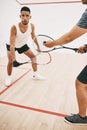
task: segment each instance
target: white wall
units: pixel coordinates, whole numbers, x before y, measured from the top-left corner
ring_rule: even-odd
[[[49,35],[53,37],[53,38],[57,38],[68,31],[76,24],[79,19],[81,15],[84,11],[86,7],[86,5],[82,5],[82,3],[69,3],[63,4],[64,3],[60,4],[54,4],[32,5],[28,5],[30,8],[32,13],[32,17],[31,22],[33,22],[35,24],[36,28],[36,34],[40,33]],[[9,39],[9,32],[11,25],[16,23],[20,21],[19,15],[20,13],[20,9],[22,6],[17,3],[16,0],[2,0],[2,2],[0,4],[0,46],[1,44],[0,51],[0,56],[5,54],[6,50],[5,49],[5,42],[6,44],[8,37]],[[71,43],[70,43],[67,45],[78,46],[81,44],[86,44],[86,35],[83,36],[76,40]]]

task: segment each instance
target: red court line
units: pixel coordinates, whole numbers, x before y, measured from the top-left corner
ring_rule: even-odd
[[[6,91],[11,87],[12,87],[12,84],[13,86],[16,82],[17,84],[17,80],[18,81],[24,77],[31,69],[30,69],[22,75],[9,86],[4,89],[0,92],[0,95],[4,93]]]
[[[47,114],[58,116],[62,117],[69,116],[69,115],[64,114],[51,111],[40,109],[32,107],[30,107],[22,105],[16,104],[9,102],[4,101],[0,101],[1,104],[3,104],[16,107],[29,110],[35,111]]]
[[[79,1],[80,0],[76,1],[68,1],[56,2],[34,2],[26,3],[28,2],[24,3],[20,2],[20,0],[17,0],[15,1],[21,5],[32,5],[45,4],[64,4],[77,3],[81,2],[81,0]]]

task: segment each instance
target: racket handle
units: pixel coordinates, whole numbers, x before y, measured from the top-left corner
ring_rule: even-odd
[[[78,48],[73,48],[73,49],[76,53],[78,50]]]
[[[16,61],[13,62],[13,67],[17,67],[21,65],[22,64]]]
[[[83,51],[86,53],[87,53],[87,50]]]
[[[43,44],[47,43],[45,42],[47,41],[43,41]]]
[[[29,63],[28,61],[26,62],[20,63],[16,61],[13,62],[13,67],[19,67],[21,65]]]

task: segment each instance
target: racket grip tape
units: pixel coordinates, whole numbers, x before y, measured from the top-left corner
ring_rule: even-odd
[[[22,64],[16,61],[13,62],[13,67],[17,67],[21,65]]]
[[[43,41],[43,44],[47,43],[45,42],[47,41]]]

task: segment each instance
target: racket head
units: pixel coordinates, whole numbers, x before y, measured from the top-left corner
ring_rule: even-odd
[[[39,52],[36,56],[36,61],[32,62],[31,60],[27,61],[30,63],[34,63],[38,65],[46,65],[50,63],[51,63],[52,59],[51,55],[49,55],[51,54],[47,52],[45,53],[46,52],[42,53],[44,52]]]
[[[52,48],[46,47],[44,44],[48,41],[53,41],[55,40],[51,37],[47,35],[40,34],[36,36],[40,49],[41,52],[50,52],[50,50],[54,49]],[[37,47],[34,42],[34,47],[36,51],[37,49]]]
[[[46,52],[47,53],[38,52],[40,53],[36,54],[36,60],[34,59],[33,61],[29,60],[23,62],[19,61],[21,62],[17,61],[14,61],[13,63],[13,67],[18,67],[22,65],[30,63],[31,64],[36,63],[34,64],[41,65],[46,65],[50,63],[51,63],[52,59],[50,53]]]
[[[51,37],[47,35],[41,34],[40,34],[36,36],[40,49],[40,52],[50,52],[54,50],[61,49],[67,49],[72,50],[76,52],[78,49],[79,48],[73,48],[61,45],[58,45],[58,47],[52,47],[50,48],[45,46],[44,44],[48,41],[53,41],[55,40]],[[34,48],[37,52],[38,51],[37,48],[36,44],[34,43],[33,42]]]

